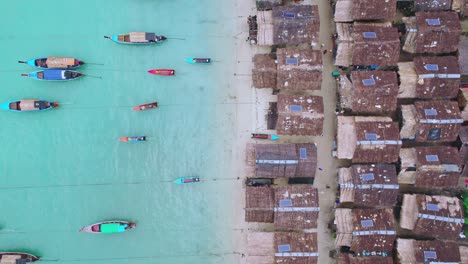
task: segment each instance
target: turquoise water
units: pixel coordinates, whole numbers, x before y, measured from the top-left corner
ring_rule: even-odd
[[[86,0],[78,1],[47,0],[43,1],[3,1],[0,5],[2,12],[0,34],[2,57],[0,61],[1,102],[16,99],[37,98],[61,102],[60,108],[41,113],[20,113],[0,112],[2,128],[0,134],[1,157],[0,200],[2,216],[0,220],[0,250],[27,250],[55,263],[235,263],[240,257],[233,253],[236,231],[230,217],[235,195],[241,183],[233,179],[232,142],[235,135],[230,117],[234,111],[233,104],[224,104],[233,88],[228,85],[233,72],[234,56],[232,51],[235,32],[234,0],[215,1],[211,0]],[[86,65],[78,70],[90,75],[101,76],[102,80],[89,77],[70,82],[41,82],[19,76],[37,69],[16,62],[42,56],[71,56],[85,61],[104,65]],[[102,36],[131,31],[148,31],[186,40],[171,39],[158,46],[141,47],[120,45],[107,40]],[[118,235],[94,235],[75,232],[82,226],[110,218],[137,221],[137,229]],[[179,186],[166,182],[175,178],[194,174],[208,180],[199,184]],[[145,71],[152,68],[174,68],[178,72],[175,77],[152,76]],[[160,109],[143,112],[131,111],[132,106],[157,100],[160,105]],[[189,65],[183,59],[196,56],[213,58],[216,62],[211,65]],[[147,135],[148,143],[118,143],[118,138],[127,135]],[[216,178],[224,181],[210,181]]]

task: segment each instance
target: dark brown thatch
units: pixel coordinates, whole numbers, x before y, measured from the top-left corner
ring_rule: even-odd
[[[395,111],[397,106],[398,82],[396,73],[392,71],[352,71],[351,78],[353,84],[352,101],[352,110],[354,113],[367,114],[381,114],[393,112]]]
[[[269,10],[273,8],[275,6],[279,6],[283,4],[283,1],[281,0],[257,0],[256,2],[256,6],[258,10]]]
[[[417,33],[415,41],[415,53],[447,53],[454,52],[458,49],[459,38],[461,31],[461,27],[458,15],[454,12],[416,12],[416,19]],[[429,19],[435,19],[439,25],[429,25]]]
[[[443,57],[418,57],[414,58],[414,65],[417,76],[416,94],[416,98],[453,98],[457,96],[460,83],[460,71],[457,58],[453,56],[445,56]]]
[[[317,263],[318,259],[318,250],[317,233],[296,233],[276,232],[274,237],[275,245],[275,263],[288,264],[313,264]],[[289,246],[290,250],[289,252],[281,252],[280,249]],[[299,256],[302,252],[304,256]]]
[[[277,84],[276,80],[277,78],[277,66],[274,59],[271,55],[267,54],[256,54],[253,59],[254,64],[254,68],[252,70],[252,76],[253,84],[255,88],[276,88]]]
[[[432,263],[459,263],[461,259],[458,244],[454,242],[432,240],[434,241],[419,241],[412,239],[397,239],[397,254],[399,263],[425,264],[429,262]]]
[[[278,117],[276,129],[278,134],[283,135],[307,135],[314,136],[321,135],[323,130],[324,111],[323,98],[318,96],[293,95],[279,94],[278,97]]]
[[[396,14],[396,4],[397,0],[390,0],[382,2],[381,0],[336,0],[334,20],[336,22],[350,22],[354,20],[392,20]]]
[[[257,177],[266,177],[270,178],[287,177],[314,177],[317,163],[317,150],[315,144],[310,144],[307,143],[303,144],[255,144],[255,156],[256,162],[255,169]],[[306,155],[301,157],[301,152]]]
[[[436,147],[421,147],[401,149],[400,153],[401,165],[401,170],[399,174],[399,178],[402,179],[402,183],[412,184],[416,187],[431,188],[453,188],[457,187],[461,169],[461,164],[458,151],[455,147],[441,146]]]
[[[399,60],[400,46],[399,34],[397,28],[393,27],[374,26],[366,25],[354,25],[353,28],[352,37],[354,41],[354,47],[352,55],[352,65],[362,65],[366,66],[370,65],[387,66],[396,66]]]
[[[365,257],[378,255],[383,256],[388,256],[392,253],[394,241],[396,237],[395,222],[392,209],[336,209],[335,218],[335,222],[337,226],[337,235],[336,242],[338,246],[349,246],[351,251],[356,255]]]
[[[392,257],[372,256],[374,257],[360,257],[354,256],[350,254],[343,253],[338,256],[337,260],[337,264],[392,264],[394,263]]]
[[[274,205],[273,190],[269,187],[246,187],[246,197],[245,220],[247,222],[257,222],[272,223],[274,219],[274,215],[273,206]]]
[[[352,117],[338,116],[337,146],[337,157],[340,159],[351,159],[355,163],[393,163],[397,161],[402,142],[400,141],[398,123],[392,121],[392,119],[387,117]]]
[[[435,11],[450,10],[451,8],[452,0],[435,0],[437,1],[431,0],[415,0],[414,2],[416,11]]]
[[[317,221],[319,213],[319,203],[318,190],[310,185],[292,185],[290,186],[283,186],[274,188],[275,207],[274,224],[276,228],[292,230],[295,229],[304,229],[317,228]]]
[[[277,49],[278,72],[277,89],[300,90],[318,90],[321,88],[322,76],[322,53],[319,51],[315,51],[311,49],[303,50],[292,48]]]
[[[365,207],[390,207],[396,204],[399,189],[398,180],[396,174],[396,166],[389,164],[374,164],[364,165],[354,165],[349,168],[343,168],[339,169],[340,197],[340,203],[352,203],[356,206]]]
[[[460,70],[462,75],[468,75],[468,39],[465,39],[459,42],[458,51],[459,55],[458,58],[460,66]],[[468,1],[467,3],[467,9],[468,7]]]
[[[400,220],[401,227],[410,230],[415,234],[427,237],[431,237],[453,239],[457,239],[463,228],[464,217],[463,208],[459,199],[454,197],[440,196],[431,196],[419,194],[404,194]]]
[[[419,101],[414,104],[415,117],[414,120],[416,121],[414,129],[415,133],[413,136],[417,142],[452,142],[457,139],[460,128],[463,121],[461,117],[457,102],[449,101]],[[404,123],[406,116],[403,114]],[[411,116],[409,119],[413,119]]]

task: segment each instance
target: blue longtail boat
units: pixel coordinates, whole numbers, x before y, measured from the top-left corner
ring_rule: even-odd
[[[75,80],[85,75],[77,71],[70,70],[54,69],[49,69],[47,70],[43,70],[34,72],[27,74],[22,74],[22,76],[29,77],[37,80],[48,81],[66,81]]]
[[[172,182],[176,184],[180,184],[195,183],[200,182],[200,178],[198,177],[192,176],[194,177],[181,177],[177,178]]]
[[[186,62],[193,64],[207,64],[211,63],[211,58],[188,58],[187,57]]]

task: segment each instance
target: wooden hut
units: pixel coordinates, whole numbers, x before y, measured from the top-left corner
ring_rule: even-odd
[[[452,142],[456,140],[461,126],[463,122],[457,102],[449,101],[419,101],[414,103],[414,105],[402,105],[401,110],[403,125],[401,129],[400,135],[402,139],[414,140],[417,142]]]
[[[275,6],[279,6],[283,4],[283,1],[281,0],[257,0],[256,3],[257,10],[270,10]]]
[[[335,222],[337,230],[335,244],[340,247],[346,246],[357,256],[367,257],[372,256],[377,256],[386,257],[392,255],[393,245],[396,238],[395,221],[393,213],[393,209],[347,209],[341,208],[335,210]]]
[[[460,249],[457,243],[448,241],[439,241],[435,240],[429,241],[420,241],[412,239],[402,239],[398,238],[397,241],[397,258],[400,264],[401,263],[424,264],[429,263],[459,263],[461,259]]]
[[[435,0],[437,1],[431,0],[414,0],[414,5],[415,11],[419,12],[420,11],[438,11],[451,10],[452,0]]]
[[[298,177],[314,177],[317,163],[317,149],[315,144],[307,143],[302,144],[255,144],[252,150],[253,154],[247,154],[255,157],[255,174],[257,177],[276,178],[285,177],[289,178]]]
[[[274,45],[295,45],[307,43],[318,42],[320,23],[318,8],[316,5],[289,5],[287,6],[278,6],[272,7],[272,10],[266,11],[257,11],[257,18],[258,27],[257,44],[259,45],[265,45],[269,46]]]
[[[276,128],[278,135],[305,135],[314,136],[321,135],[323,130],[324,112],[323,98],[319,96],[297,95],[279,94],[277,106],[278,116]]]
[[[407,31],[403,50],[410,53],[446,53],[455,52],[458,46],[460,33],[461,33],[461,26],[458,15],[454,12],[440,11],[442,12],[417,12],[415,17],[407,17],[403,18]]]
[[[389,257],[374,256],[368,257],[355,256],[351,254],[342,253],[344,254],[339,254],[337,258],[337,264],[393,264],[393,258],[389,256]]]
[[[247,264],[268,264],[273,263],[296,264],[313,264],[317,263],[319,254],[318,252],[317,233],[300,233],[278,232],[256,232],[247,234]]]
[[[398,30],[390,24],[377,25],[367,24],[363,24],[337,23],[338,43],[335,65],[347,67],[351,65],[360,66],[396,66],[398,62],[400,51],[400,43]]]
[[[397,76],[396,72],[390,71],[352,71],[350,81],[346,75],[341,75],[339,79],[348,79],[339,81],[340,103],[343,109],[348,109],[356,114],[369,114],[378,115],[391,113],[396,111],[397,106],[398,84]]]
[[[397,0],[389,0],[385,1],[377,0],[337,0],[335,7],[334,22],[351,22],[357,20],[393,20],[396,14],[397,4]]]
[[[461,170],[461,165],[459,153],[456,147],[442,146],[436,146],[432,147],[401,148],[400,153],[401,169],[398,178],[400,184],[406,184],[421,188],[457,188]]]
[[[458,51],[458,57],[460,68],[461,75],[463,75],[468,76],[468,39],[464,39],[459,42]],[[468,0],[467,2],[467,7],[468,5]]]
[[[246,187],[246,196],[245,219],[246,222],[254,222],[273,223],[274,217],[274,210],[273,212],[274,201],[273,190],[269,187]]]
[[[355,163],[392,163],[398,160],[399,151],[402,143],[399,136],[398,124],[388,117],[362,117],[356,116],[352,117],[344,116],[338,116],[337,141],[337,158],[342,159],[350,159]]]
[[[318,190],[310,185],[292,185],[288,186],[274,187],[274,197],[275,203],[274,212],[274,224],[276,228],[281,229],[293,230],[294,229],[306,229],[317,228],[317,221],[320,209],[319,204]]]
[[[416,57],[413,62],[398,62],[400,79],[401,83],[398,98],[422,98],[426,99],[435,98],[455,98],[458,94],[458,90],[460,83],[460,68],[456,57],[452,56],[445,56],[441,57]]]
[[[416,235],[424,237],[430,237],[452,239],[457,239],[462,231],[464,223],[464,215],[463,208],[459,199],[455,197],[439,196],[431,196],[420,194],[405,194],[403,198],[403,202],[401,210],[400,221],[401,228],[410,230]]]
[[[278,64],[277,85],[277,89],[300,90],[320,90],[322,79],[322,71],[323,67],[322,62],[322,53],[319,51],[310,49],[302,50],[294,48],[282,48],[277,50],[277,60]]]
[[[252,74],[253,86],[256,88],[276,88],[277,84],[276,80],[277,78],[277,66],[273,57],[269,54],[256,54],[253,59],[254,65],[252,70]]]
[[[398,182],[396,174],[396,169],[395,165],[387,164],[373,164],[365,165],[362,164],[358,165],[354,165],[348,168],[340,168],[338,173],[339,177],[340,195],[340,203],[345,204],[349,203],[352,205],[360,207],[391,207],[396,204],[399,188]]]

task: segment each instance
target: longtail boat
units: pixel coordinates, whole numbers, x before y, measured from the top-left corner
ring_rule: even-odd
[[[79,232],[84,232],[98,234],[103,234],[120,233],[136,227],[136,223],[132,222],[124,221],[114,220],[112,221],[105,221],[86,226],[80,229]]]
[[[45,58],[38,58],[25,61],[19,61],[17,62],[27,64],[34,67],[36,67],[46,69],[70,69],[79,67],[84,64],[86,63],[84,62],[74,58],[68,57],[47,57]]]
[[[75,80],[85,75],[77,71],[70,70],[54,69],[49,69],[47,70],[43,70],[34,72],[27,74],[22,74],[22,76],[29,77],[37,80],[50,81],[66,81]]]
[[[167,76],[174,76],[175,74],[175,70],[171,69],[150,69],[152,70],[148,70],[148,73],[156,75]]]
[[[150,103],[143,104],[133,107],[132,109],[136,111],[140,111],[147,110],[156,109],[158,107],[158,103],[156,102],[152,102]]]
[[[146,141],[146,136],[128,136],[124,137],[120,137],[119,140],[119,141],[124,142],[141,142]]]
[[[211,58],[188,58],[187,57],[186,62],[193,64],[207,64],[211,63]]]
[[[11,263],[18,264],[29,263],[39,261],[40,257],[27,253],[19,252],[0,252],[0,263]]]
[[[274,140],[278,140],[279,138],[278,136],[273,134],[257,133],[252,133],[251,136],[251,138],[258,139],[268,139],[274,141]]]
[[[111,40],[117,43],[123,44],[140,45],[144,45],[157,44],[162,42],[168,39],[164,36],[149,32],[132,32],[128,33],[126,33],[110,36],[112,37],[106,36],[103,37]]]
[[[172,182],[176,184],[180,184],[195,183],[200,182],[200,178],[198,177],[180,177],[178,178],[177,178]]]
[[[60,103],[46,101],[35,99],[24,99],[22,100],[5,102],[0,104],[0,109],[6,110],[14,112],[40,111],[43,111],[58,107]]]

